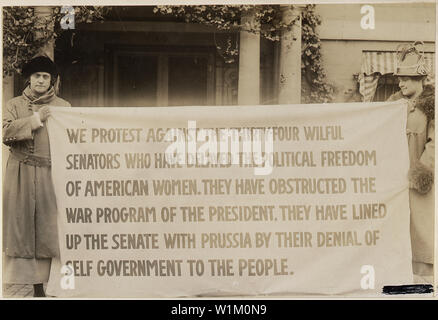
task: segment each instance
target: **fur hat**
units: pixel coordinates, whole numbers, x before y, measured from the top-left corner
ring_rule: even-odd
[[[22,75],[26,78],[30,77],[33,73],[40,72],[46,72],[50,74],[51,76],[51,82],[57,81],[56,80],[58,76],[58,70],[55,64],[49,57],[45,56],[36,56],[23,66],[22,71]]]
[[[420,52],[416,46],[421,42],[416,42],[412,44],[404,45],[400,50],[400,45],[397,49],[397,54],[395,62],[395,69],[394,76],[427,76],[428,72],[425,61],[424,52]]]

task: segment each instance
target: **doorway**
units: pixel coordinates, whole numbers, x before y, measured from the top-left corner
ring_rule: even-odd
[[[159,48],[145,47],[123,47],[119,46],[109,49],[110,54],[106,61],[105,70],[109,70],[106,74],[105,96],[108,101],[106,105],[134,107],[161,106],[195,106],[214,105],[215,99],[214,50],[209,48],[179,48],[163,47]]]

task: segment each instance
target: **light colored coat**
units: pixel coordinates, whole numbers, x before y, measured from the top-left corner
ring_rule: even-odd
[[[11,257],[30,258],[48,258],[57,256],[59,252],[59,247],[57,231],[57,211],[56,202],[51,175],[51,168],[46,166],[35,166],[18,160],[10,154],[7,164],[3,187],[3,247],[6,255]],[[31,104],[23,95],[9,100],[3,112],[3,143],[10,146],[10,150],[45,158],[50,158],[50,151],[48,134],[46,126],[40,127],[36,124],[33,112],[46,105],[55,106],[70,107],[70,103],[54,95],[47,104]]]

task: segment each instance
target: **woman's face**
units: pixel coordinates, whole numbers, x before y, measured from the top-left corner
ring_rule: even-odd
[[[50,87],[51,76],[49,73],[45,72],[36,72],[31,75],[30,80],[30,87],[32,91],[36,93],[41,95],[48,91]]]
[[[416,94],[421,93],[422,89],[423,89],[422,84],[422,79],[417,79],[416,77],[400,76],[398,77],[399,81],[399,86],[401,90],[403,95],[409,97],[413,96]]]

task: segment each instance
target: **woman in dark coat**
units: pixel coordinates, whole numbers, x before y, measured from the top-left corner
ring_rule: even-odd
[[[50,106],[70,107],[68,102],[56,96],[54,86],[58,76],[56,65],[48,57],[40,56],[33,59],[23,67],[23,74],[28,80],[29,84],[24,90],[21,96],[16,97],[7,102],[6,107],[3,111],[3,143],[10,147],[10,153],[5,172],[3,188],[3,244],[4,252],[3,283],[34,284],[34,296],[44,296],[43,283],[48,281],[51,259],[59,255],[59,247],[57,229],[57,209],[51,174],[50,151],[48,134],[45,122],[50,115]]]

